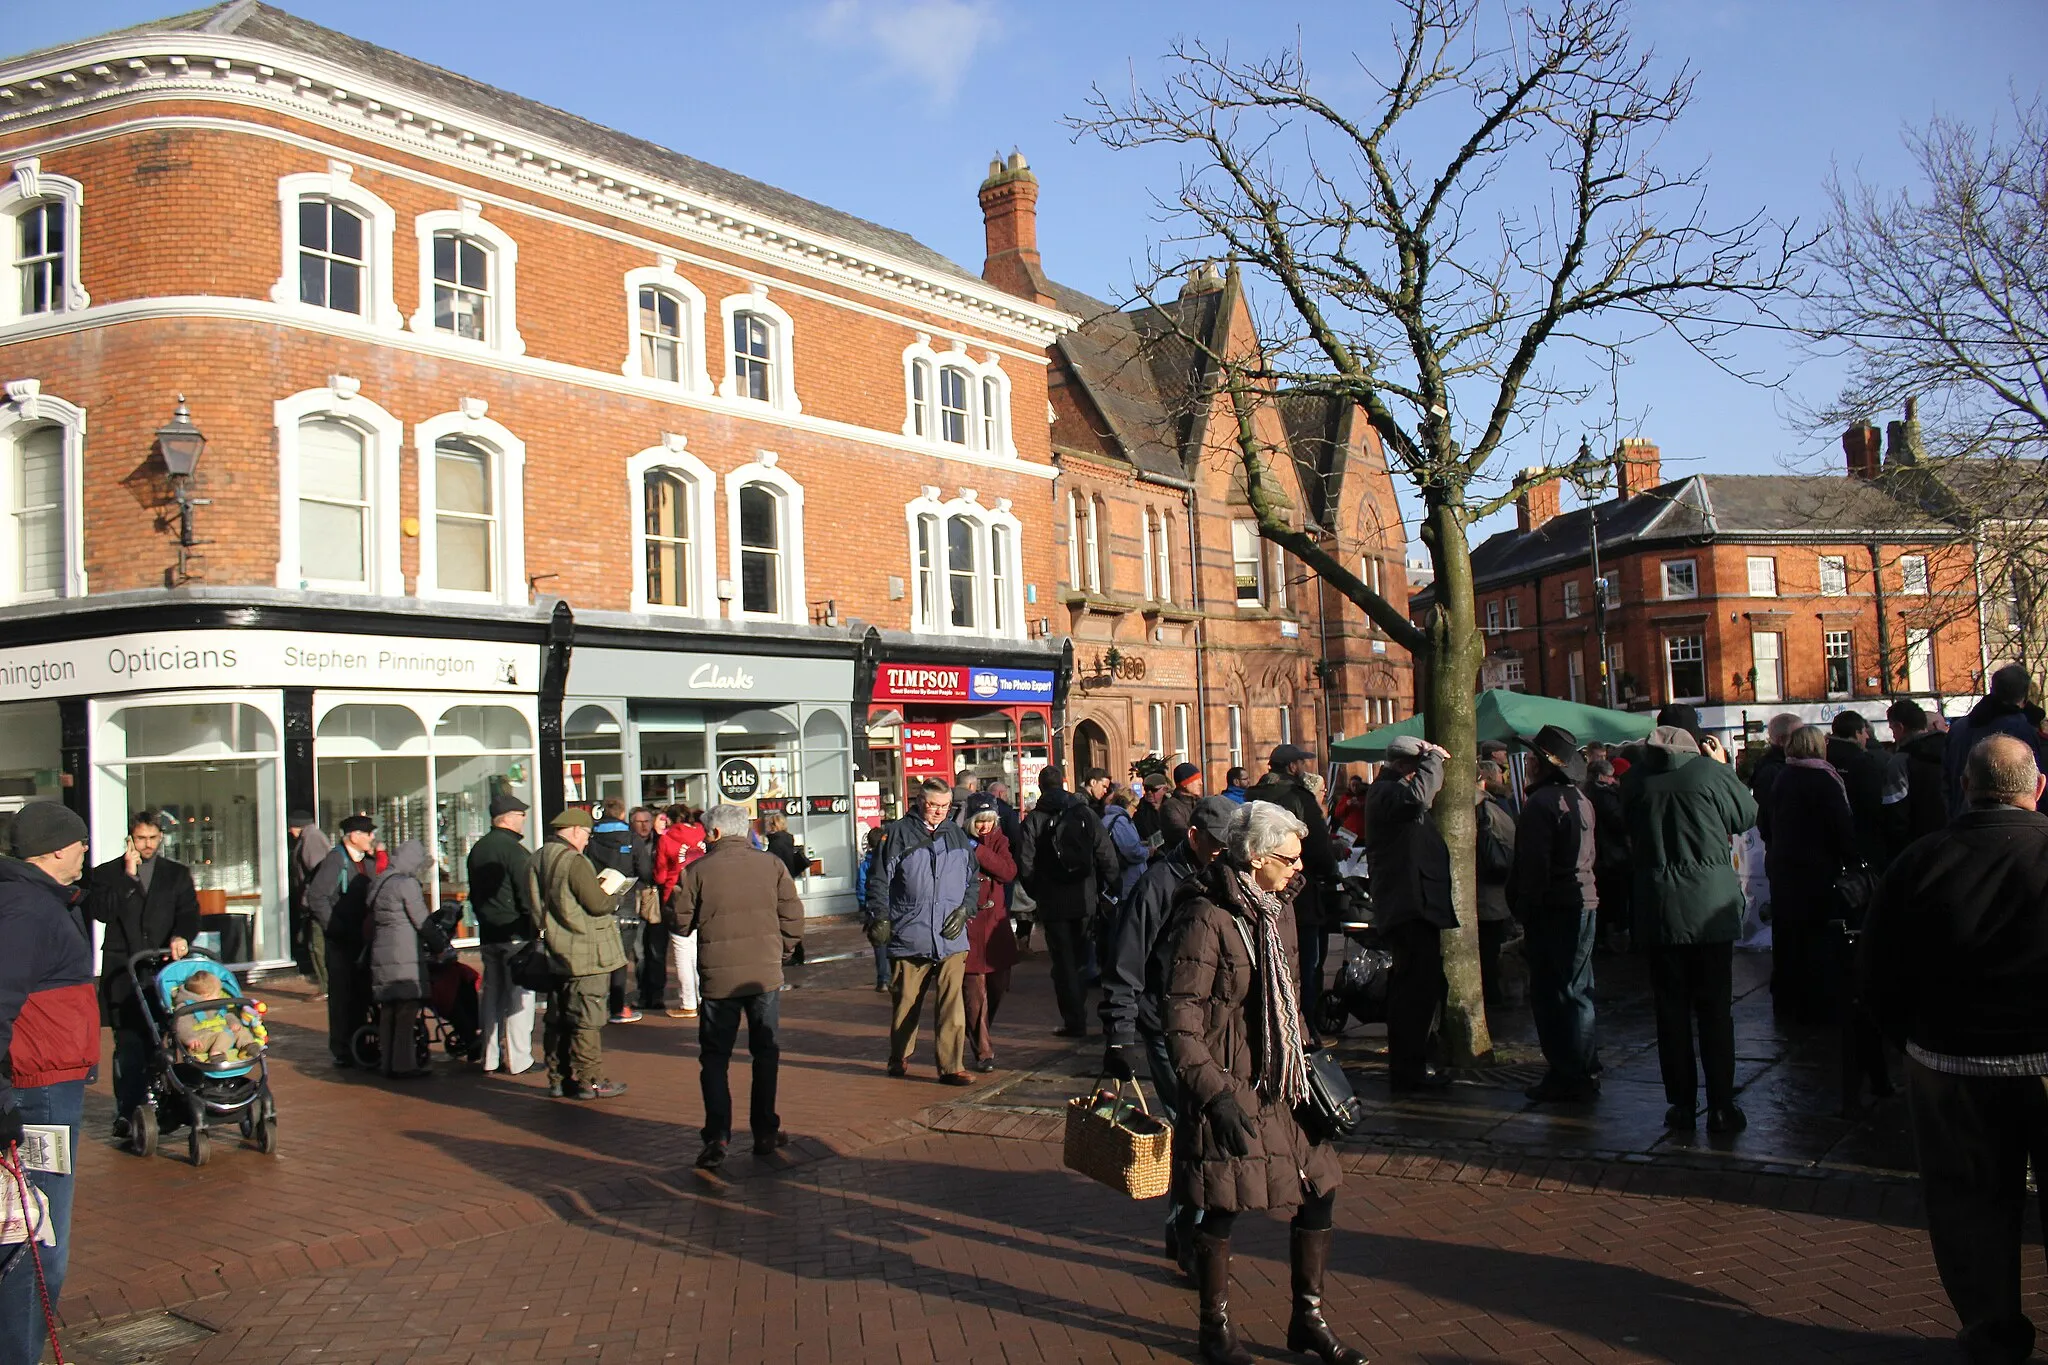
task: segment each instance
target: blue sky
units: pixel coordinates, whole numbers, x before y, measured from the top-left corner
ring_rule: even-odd
[[[1041,178],[1040,232],[1046,267],[1057,279],[1109,298],[1122,297],[1157,232],[1149,191],[1174,185],[1172,164],[1074,141],[1063,123],[1097,82],[1113,88],[1152,78],[1166,44],[1181,34],[1253,53],[1301,41],[1311,65],[1343,93],[1352,51],[1375,62],[1383,51],[1384,7],[1375,3],[1070,3],[1065,0],[822,0],[719,5],[648,0],[436,0],[292,0],[284,6],[306,17],[906,231],[972,268],[984,251],[975,191],[992,153],[1020,146]],[[1667,141],[1670,162],[1710,158],[1710,205],[1723,222],[1762,209],[1781,220],[1818,221],[1831,166],[1893,184],[1909,172],[1899,130],[1938,109],[1982,123],[2000,112],[2012,88],[2033,98],[2048,37],[2048,6],[2033,0],[1641,0],[1634,29],[1666,61],[1689,60],[1699,73],[1694,110]],[[1773,334],[1748,333],[1737,344],[1737,364],[1782,382],[1761,387],[1732,380],[1672,343],[1641,347],[1623,376],[1620,405],[1663,450],[1667,474],[1833,467],[1828,448],[1793,428],[1790,399],[1830,393],[1837,373]],[[23,51],[157,17],[173,7],[142,0],[84,0],[61,6],[13,5],[3,42]]]

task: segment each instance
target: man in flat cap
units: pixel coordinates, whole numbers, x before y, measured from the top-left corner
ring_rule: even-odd
[[[483,1034],[483,1066],[486,1073],[496,1072],[502,1064],[505,1071],[516,1076],[532,1068],[533,993],[519,986],[508,969],[512,953],[532,936],[537,917],[528,898],[529,851],[523,838],[529,806],[509,790],[495,792],[488,807],[492,827],[470,847],[466,862],[470,909],[477,921],[483,977],[480,1011]]]
[[[367,973],[362,963],[367,898],[376,872],[373,850],[376,825],[368,815],[354,814],[342,819],[338,828],[340,842],[319,865],[306,888],[307,911],[324,940],[328,997],[329,1046],[334,1066],[352,1067],[352,1038],[368,1018],[369,999]]]
[[[53,802],[34,802],[17,812],[11,830],[13,858],[0,858],[0,1150],[17,1159],[26,1124],[65,1127],[74,1171],[85,1087],[99,1057],[99,1022],[89,938],[74,902],[87,851],[85,822],[74,812]],[[29,1362],[43,1359],[48,1309],[56,1310],[68,1267],[75,1176],[27,1168],[26,1183],[47,1201],[53,1244],[38,1247],[41,1279],[25,1261],[27,1242],[0,1249],[0,1360]]]
[[[1525,1093],[1533,1102],[1585,1102],[1599,1095],[1591,962],[1598,907],[1594,876],[1596,815],[1583,789],[1586,768],[1573,733],[1548,724],[1526,743],[1532,754],[1515,840],[1514,863],[1507,886],[1508,907],[1524,927],[1532,1012],[1548,1068],[1545,1078]]]
[[[551,818],[549,839],[528,864],[528,894],[557,976],[543,1030],[550,1096],[586,1100],[610,1098],[626,1092],[626,1083],[609,1081],[604,1077],[601,1031],[608,1018],[607,995],[611,973],[626,962],[614,915],[613,899],[599,885],[597,869],[584,854],[595,823],[587,810],[572,806]]]

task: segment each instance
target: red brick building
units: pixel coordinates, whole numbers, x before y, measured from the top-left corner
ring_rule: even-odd
[[[1073,636],[1075,671],[1067,712],[1074,762],[1119,772],[1146,755],[1203,766],[1212,792],[1234,764],[1260,774],[1270,748],[1285,741],[1310,747],[1404,717],[1413,693],[1408,659],[1351,604],[1256,532],[1227,400],[1215,392],[1216,356],[1240,356],[1257,345],[1240,277],[1206,268],[1188,277],[1173,302],[1122,310],[1047,279],[1036,245],[1037,182],[1019,157],[993,166],[981,192],[988,230],[987,278],[1021,295],[1084,319],[1054,345],[1050,379],[1055,464],[1054,537],[1063,549],[1060,626]],[[1261,406],[1255,417],[1259,436],[1278,453],[1277,495],[1296,526],[1319,528],[1327,549],[1395,602],[1405,599],[1404,536],[1383,452],[1361,413],[1322,400],[1297,398]]]
[[[283,957],[285,814],[375,812],[388,842],[418,837],[441,855],[442,896],[462,894],[462,857],[494,791],[510,788],[547,809],[580,796],[706,803],[721,794],[785,812],[819,864],[804,890],[814,911],[845,905],[855,865],[855,810],[900,791],[910,725],[967,734],[957,756],[1015,781],[1050,756],[1064,694],[1060,544],[1048,517],[1056,474],[1047,422],[1049,345],[1078,318],[990,284],[907,236],[258,5],[241,1],[0,64],[0,490],[0,808],[57,795],[90,814],[98,853],[119,847],[125,810],[148,807],[170,818],[172,856],[194,863],[211,912],[251,916],[259,956]],[[182,396],[206,444],[191,480],[172,477],[177,434],[157,439]],[[193,545],[180,546],[180,492],[189,498]]]
[[[1907,695],[1934,707],[1981,691],[1982,667],[1973,548],[1968,536],[1908,498],[1879,462],[1876,429],[1863,427],[1845,436],[1849,467],[1839,476],[1701,474],[1665,481],[1658,448],[1647,441],[1624,441],[1615,458],[1617,497],[1561,513],[1559,483],[1527,484],[1517,502],[1518,528],[1494,535],[1472,551],[1479,622],[1489,645],[1483,683],[1600,704],[1599,613],[1591,562],[1596,520],[1602,575],[1607,580],[1606,641],[1614,704],[1642,710],[1682,701],[1698,706],[1706,729],[1736,735],[1785,710],[1822,723],[1846,708],[1880,719],[1891,699]]]

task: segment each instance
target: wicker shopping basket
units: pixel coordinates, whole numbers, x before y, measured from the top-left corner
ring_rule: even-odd
[[[1128,1082],[1138,1098],[1135,1106],[1123,1098],[1121,1082],[1114,1091],[1099,1089],[1071,1100],[1067,1111],[1064,1150],[1064,1166],[1135,1199],[1147,1199],[1167,1194],[1171,1172],[1171,1133],[1169,1125],[1149,1112],[1142,1090],[1134,1078]]]

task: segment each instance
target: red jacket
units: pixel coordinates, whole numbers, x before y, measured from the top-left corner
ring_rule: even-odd
[[[1005,887],[1017,878],[1017,865],[999,825],[976,844],[975,853],[980,876],[974,914],[968,926],[968,959],[964,971],[974,974],[984,974],[1009,968],[1017,960],[1017,945],[1006,907]]]
[[[15,1108],[13,1089],[86,1079],[98,1064],[100,1019],[89,934],[71,908],[72,892],[29,863],[0,858],[0,1109]]]
[[[665,904],[681,879],[682,870],[702,856],[706,848],[705,833],[701,826],[684,823],[673,823],[662,833],[655,849],[653,876]]]

